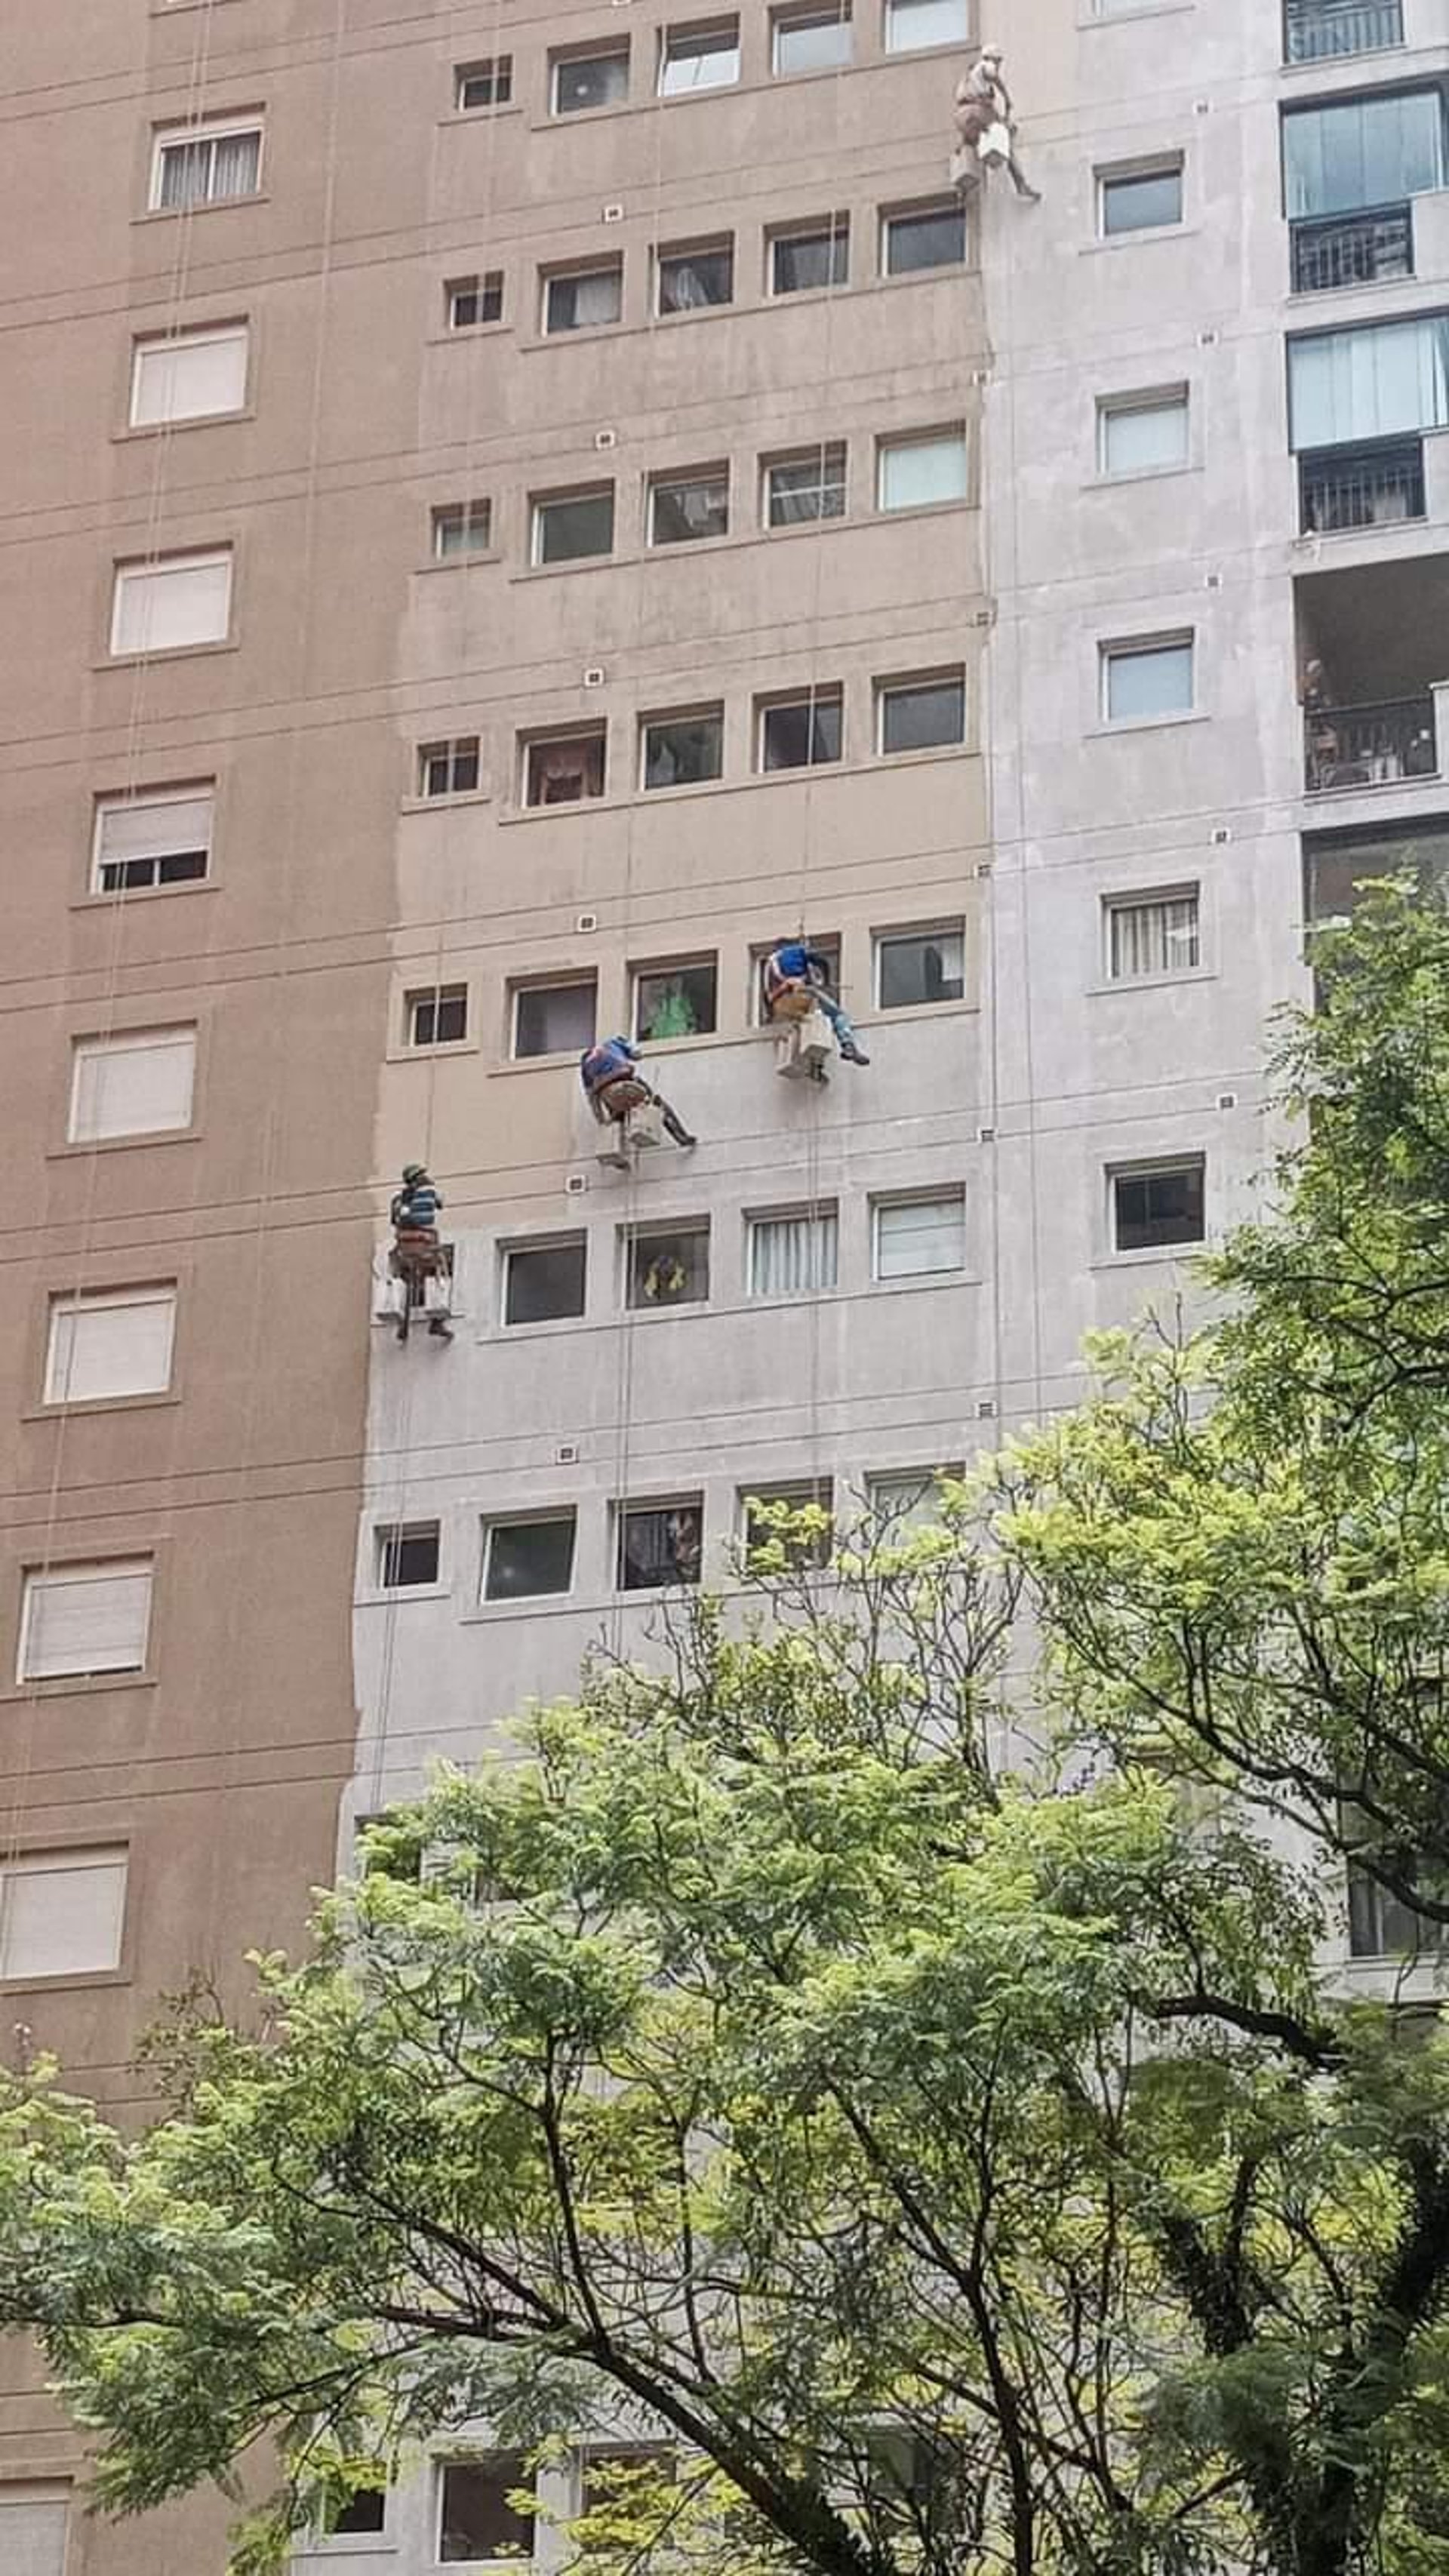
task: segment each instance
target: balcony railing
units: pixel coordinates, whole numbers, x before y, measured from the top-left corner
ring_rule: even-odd
[[[1305,758],[1308,794],[1389,784],[1437,776],[1438,766],[1434,695],[1428,690],[1409,699],[1348,707],[1309,707],[1305,709]]]
[[[1329,533],[1394,524],[1426,516],[1425,480],[1422,439],[1412,438],[1303,452],[1299,459],[1302,532]]]
[[[1405,203],[1294,223],[1291,230],[1293,292],[1302,293],[1408,278],[1414,274],[1413,222],[1411,204]]]
[[[1360,54],[1403,44],[1404,38],[1402,0],[1285,0],[1285,59],[1291,63]]]

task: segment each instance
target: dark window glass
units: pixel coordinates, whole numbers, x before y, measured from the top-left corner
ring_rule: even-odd
[[[631,1236],[628,1247],[627,1302],[631,1308],[657,1310],[706,1300],[709,1293],[709,1229],[706,1222],[679,1227],[645,1229]]]
[[[896,1008],[959,1000],[963,997],[963,944],[960,930],[940,931],[883,938],[879,944],[879,1007]]]
[[[702,1505],[697,1501],[657,1507],[626,1507],[620,1516],[618,1586],[625,1591],[698,1584],[702,1549]]]
[[[618,266],[549,278],[546,286],[545,329],[547,335],[606,325],[619,321],[622,295],[622,267]]]
[[[733,294],[733,243],[661,252],[658,259],[658,309],[661,314],[681,313],[731,303]]]
[[[651,488],[650,540],[656,546],[693,541],[727,535],[729,522],[729,482],[727,472],[656,482]]]
[[[723,718],[717,711],[696,716],[665,719],[645,724],[644,787],[650,789],[707,781],[720,777],[722,764]]]
[[[837,761],[841,755],[842,729],[842,704],[839,695],[817,692],[814,696],[770,706],[763,711],[761,738],[761,766],[766,772]]]
[[[529,744],[527,752],[526,803],[531,807],[569,803],[603,795],[605,772],[605,739],[602,733]]]
[[[433,552],[436,559],[447,560],[488,549],[491,544],[491,503],[485,498],[435,509],[432,514]]]
[[[205,850],[183,853],[175,853],[159,858],[140,858],[117,862],[103,862],[100,871],[100,891],[107,892],[141,889],[205,878],[210,854]]]
[[[506,1254],[504,1320],[509,1325],[578,1317],[585,1311],[586,1245],[581,1239],[513,1248]]]
[[[440,1525],[436,1522],[421,1522],[412,1524],[400,1523],[380,1528],[376,1535],[379,1588],[400,1588],[437,1582],[440,1559]]]
[[[488,1534],[484,1599],[492,1601],[565,1593],[571,1587],[575,1536],[575,1514],[571,1511],[552,1516],[491,1523]],[[500,2554],[497,2546],[467,2554],[491,2557]],[[516,2471],[506,2481],[507,2485],[519,2483]]]
[[[408,996],[409,1042],[419,1047],[458,1042],[467,1035],[467,985],[451,985],[438,987]]]
[[[628,100],[629,54],[626,46],[613,52],[558,58],[554,64],[553,106],[556,116],[623,104]]]
[[[503,307],[503,280],[501,271],[451,281],[445,290],[448,306],[448,321],[450,329],[463,329],[501,320]]]
[[[581,1050],[592,1044],[595,1032],[596,990],[593,980],[552,987],[524,987],[517,991],[514,1054],[520,1058]]]
[[[458,738],[452,741],[422,746],[419,753],[420,794],[428,798],[477,791],[480,772],[480,740],[477,736]]]
[[[1118,1173],[1113,1182],[1116,1249],[1126,1251],[1202,1241],[1204,1233],[1204,1168],[1200,1162],[1154,1172]]]
[[[830,444],[799,458],[783,458],[770,463],[766,468],[767,522],[772,527],[811,522],[844,515],[846,454],[844,444]]]
[[[611,490],[538,502],[535,506],[535,561],[540,565],[606,555],[613,549],[614,496]]]
[[[965,699],[964,681],[956,677],[889,687],[881,691],[881,752],[891,753],[958,744],[964,739]]]
[[[326,2536],[379,2533],[385,2529],[386,2493],[383,2489],[363,2488],[328,2511],[323,2522]]]
[[[465,111],[505,105],[511,97],[512,58],[506,55],[491,60],[460,67],[456,77],[456,97],[458,109]]]
[[[963,262],[966,254],[965,211],[959,204],[889,217],[885,225],[886,273],[893,276]]]
[[[1134,230],[1176,225],[1183,219],[1183,174],[1180,165],[1157,170],[1104,179],[1101,186],[1102,229],[1109,236]]]
[[[777,295],[846,283],[848,275],[849,229],[845,217],[828,226],[808,232],[794,232],[776,237],[772,244],[772,287]]]
[[[445,2564],[530,2555],[533,2545],[533,2514],[520,2514],[509,2501],[510,2494],[532,2483],[522,2455],[498,2454],[483,2460],[443,2464],[438,2560]]]

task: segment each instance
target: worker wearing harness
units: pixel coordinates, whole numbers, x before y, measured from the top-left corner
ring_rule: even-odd
[[[780,943],[766,959],[763,972],[765,1005],[770,1018],[783,1020],[800,1016],[803,1008],[817,1007],[831,1024],[842,1059],[858,1066],[868,1065],[870,1058],[860,1046],[852,1022],[829,988],[830,961],[802,940]]]
[[[630,1111],[650,1103],[658,1107],[664,1127],[673,1142],[682,1148],[692,1148],[698,1140],[687,1131],[668,1102],[638,1073],[639,1050],[620,1034],[598,1042],[584,1052],[580,1061],[580,1081],[595,1118],[602,1124],[624,1122]]]
[[[442,1195],[422,1164],[410,1163],[402,1168],[401,1185],[390,1203],[390,1220],[395,1231],[390,1263],[394,1275],[406,1283],[410,1300],[416,1286],[420,1303],[425,1282],[441,1273],[442,1263],[437,1221],[443,1206]],[[434,1315],[427,1328],[435,1337],[452,1338],[446,1317]]]

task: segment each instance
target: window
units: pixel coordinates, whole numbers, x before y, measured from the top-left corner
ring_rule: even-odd
[[[1389,435],[1449,426],[1449,312],[1299,337],[1288,342],[1292,445],[1296,450],[1365,442]]]
[[[526,2488],[532,2490],[532,2477],[523,2454],[497,2453],[476,2459],[445,2461],[440,2469],[439,2563],[477,2563],[508,2557],[529,2557],[533,2547],[533,2512],[519,2512],[509,2498]]]
[[[713,956],[691,962],[634,969],[634,1024],[636,1036],[648,1042],[712,1032],[716,1028],[717,966]]]
[[[843,696],[839,687],[824,687],[794,697],[760,704],[759,715],[759,767],[768,772],[839,761],[842,749]]]
[[[567,1593],[572,1587],[576,1523],[576,1512],[570,1509],[490,1521],[485,1527],[482,1599],[491,1602]],[[518,2484],[516,2474],[508,2483]]]
[[[695,1495],[675,1502],[647,1505],[624,1505],[618,1515],[617,1587],[625,1592],[697,1584],[701,1567],[703,1514],[701,1498]]]
[[[508,1326],[580,1317],[585,1309],[587,1253],[585,1236],[579,1235],[507,1247],[504,1254],[503,1318]]]
[[[960,924],[932,929],[882,934],[876,940],[876,998],[879,1009],[895,1009],[962,1000],[964,991],[964,939]]]
[[[878,505],[883,512],[966,499],[968,470],[965,429],[955,428],[922,435],[878,441]]]
[[[248,324],[242,323],[139,338],[134,342],[129,417],[131,427],[142,427],[202,419],[241,411],[246,399],[249,344]]]
[[[129,1135],[154,1134],[188,1128],[192,1122],[197,1033],[194,1026],[174,1026],[110,1037],[75,1041],[67,1141],[81,1143]]]
[[[967,41],[970,33],[968,0],[886,0],[885,23],[885,51],[899,53]]]
[[[1151,720],[1190,713],[1193,706],[1194,674],[1194,647],[1192,637],[1171,637],[1102,646],[1102,713],[1108,722]]]
[[[97,802],[93,847],[92,890],[105,894],[149,890],[204,879],[209,870],[214,816],[214,786],[210,782],[194,786],[142,792],[133,797],[105,797]]]
[[[965,686],[963,673],[958,672],[878,684],[879,748],[884,755],[961,744],[965,733]]]
[[[455,75],[455,107],[461,112],[492,109],[507,104],[511,98],[512,78],[512,59],[508,54],[457,67]]]
[[[644,719],[641,724],[642,758],[642,786],[647,790],[700,783],[719,778],[722,769],[723,711],[719,706],[696,711]]]
[[[24,1583],[18,1675],[20,1681],[144,1670],[149,1629],[153,1573],[150,1559],[138,1559],[66,1566],[27,1574]]]
[[[558,983],[520,986],[514,990],[514,1058],[522,1059],[581,1051],[593,1044],[596,1025],[596,983],[593,977]]]
[[[525,803],[531,808],[602,797],[605,783],[606,736],[602,727],[575,735],[537,740],[525,744]]]
[[[612,324],[619,321],[622,307],[622,261],[580,271],[544,275],[544,333],[551,335]]]
[[[384,2489],[365,2487],[356,2490],[348,2497],[340,2498],[325,2511],[321,2528],[321,2537],[326,2538],[385,2533],[387,2496]]]
[[[962,1474],[959,1466],[893,1470],[867,1478],[867,1507],[877,1534],[888,1542],[896,1542],[915,1529],[939,1525],[941,1514],[941,1480]]]
[[[426,800],[478,791],[480,776],[480,736],[472,735],[421,745],[418,752],[418,795]]]
[[[966,256],[966,220],[964,206],[959,197],[885,214],[882,219],[882,270],[887,277],[962,264]]]
[[[1117,1171],[1110,1176],[1115,1250],[1125,1252],[1201,1242],[1204,1238],[1204,1158],[1198,1157],[1175,1163]]]
[[[847,283],[849,259],[849,218],[843,212],[813,224],[769,234],[769,280],[771,293],[777,296]]]
[[[181,211],[253,195],[259,190],[263,131],[259,118],[214,119],[157,129],[155,138],[150,199],[151,210]]]
[[[48,1403],[76,1403],[162,1392],[170,1385],[177,1292],[174,1284],[151,1287],[97,1290],[51,1299],[43,1399]]]
[[[649,493],[649,541],[654,547],[725,536],[729,526],[729,476],[727,466],[702,468],[691,474],[651,481]]]
[[[614,542],[614,491],[611,485],[591,491],[535,500],[533,507],[533,563],[538,566],[608,555]]]
[[[626,1301],[629,1308],[656,1311],[705,1301],[709,1294],[709,1221],[695,1220],[682,1224],[642,1227],[631,1231],[626,1239]]]
[[[835,5],[779,8],[771,13],[772,69],[777,77],[839,67],[850,62],[852,50],[851,12],[849,0],[835,0]]]
[[[661,247],[656,258],[656,307],[661,317],[729,304],[733,299],[734,249],[732,237],[726,239],[668,248]]]
[[[412,1522],[398,1522],[379,1526],[374,1532],[375,1582],[379,1589],[402,1589],[437,1584],[440,1570],[440,1523],[435,1520]]]
[[[740,69],[738,18],[733,17],[709,24],[668,27],[661,38],[658,90],[660,97],[678,96],[739,81]]]
[[[16,2576],[65,2576],[68,2526],[68,2490],[57,2485],[5,2480],[0,2486],[0,2562]]]
[[[488,551],[492,543],[491,502],[481,498],[464,503],[434,508],[431,515],[432,551],[435,561],[449,561]]]
[[[1196,888],[1158,894],[1106,899],[1107,976],[1114,981],[1173,975],[1198,966],[1200,957],[1199,894]]]
[[[120,1965],[128,1860],[125,1846],[18,1855],[0,1865],[0,1978],[10,1980],[103,1973]],[[0,2488],[0,2563],[13,2568],[4,2516],[4,2490]]]
[[[496,271],[483,274],[472,274],[446,282],[444,287],[447,327],[450,331],[460,331],[501,321],[503,313],[503,272]]]
[[[138,654],[187,649],[226,640],[229,628],[233,556],[230,547],[116,565],[115,569],[110,641],[112,655]]]
[[[567,53],[554,56],[552,67],[552,112],[558,116],[623,105],[627,102],[629,79],[629,47],[625,45],[594,52]]]
[[[592,2444],[583,2451],[580,2462],[580,2501],[582,2513],[590,2514],[611,2506],[627,2505],[634,2478],[673,2483],[676,2473],[676,2454],[670,2446],[658,2444]]]
[[[1449,1926],[1435,1916],[1425,1914],[1386,1887],[1350,1857],[1347,1870],[1350,1950],[1352,1957],[1402,1957],[1439,1951],[1449,1939]],[[1385,1851],[1383,1860],[1412,1887],[1424,1886],[1424,1867],[1409,1850]],[[1434,1897],[1443,1899],[1443,1883],[1434,1886]]]
[[[459,1043],[467,1037],[468,989],[466,983],[433,986],[406,993],[404,1002],[406,1042],[410,1047],[425,1048]]]
[[[752,950],[756,970],[753,980],[753,1014],[756,1025],[770,1027],[773,1023],[765,986],[765,970],[772,951],[767,945]],[[812,931],[808,944],[825,960],[826,980],[831,992],[839,992],[841,972],[841,943],[838,934],[822,935]]]
[[[833,1548],[833,1485],[829,1478],[812,1482],[761,1485],[742,1490],[738,1497],[745,1554],[754,1570],[769,1573],[821,1570],[828,1566]],[[805,1512],[826,1516],[803,1529],[785,1527],[785,1516]]]
[[[1441,90],[1435,85],[1409,90],[1398,90],[1285,111],[1283,118],[1284,206],[1290,219],[1386,207],[1444,185],[1444,108]]]
[[[843,443],[834,443],[764,461],[765,520],[770,528],[809,523],[845,514],[846,451]]]
[[[1179,157],[1129,170],[1098,173],[1100,231],[1104,237],[1177,225],[1183,221],[1183,161]]]
[[[964,1194],[957,1190],[936,1195],[876,1200],[873,1206],[873,1275],[877,1281],[961,1271],[965,1260],[965,1227]]]
[[[748,1294],[759,1297],[811,1294],[835,1288],[837,1281],[838,1247],[838,1216],[834,1207],[817,1211],[787,1211],[748,1219]]]
[[[1188,462],[1188,393],[1185,385],[1156,391],[1103,398],[1098,405],[1098,468],[1104,476],[1126,476],[1173,470]]]

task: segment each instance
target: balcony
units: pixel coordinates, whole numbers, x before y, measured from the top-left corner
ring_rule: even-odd
[[[1309,797],[1422,787],[1439,778],[1441,739],[1449,704],[1449,553],[1304,575],[1294,586],[1304,745],[1304,784]]]
[[[1319,704],[1305,706],[1305,773],[1308,794],[1401,783],[1406,780],[1432,778],[1438,774],[1434,692],[1426,691],[1409,698],[1368,705],[1338,706]]]
[[[1326,217],[1294,221],[1291,228],[1292,292],[1301,294],[1410,278],[1415,273],[1412,208],[1408,201]]]
[[[1356,55],[1403,45],[1404,39],[1402,0],[1285,0],[1284,27],[1284,55],[1289,64]]]
[[[1307,451],[1299,455],[1301,527],[1304,534],[1326,534],[1420,520],[1427,515],[1423,439],[1415,436]]]

